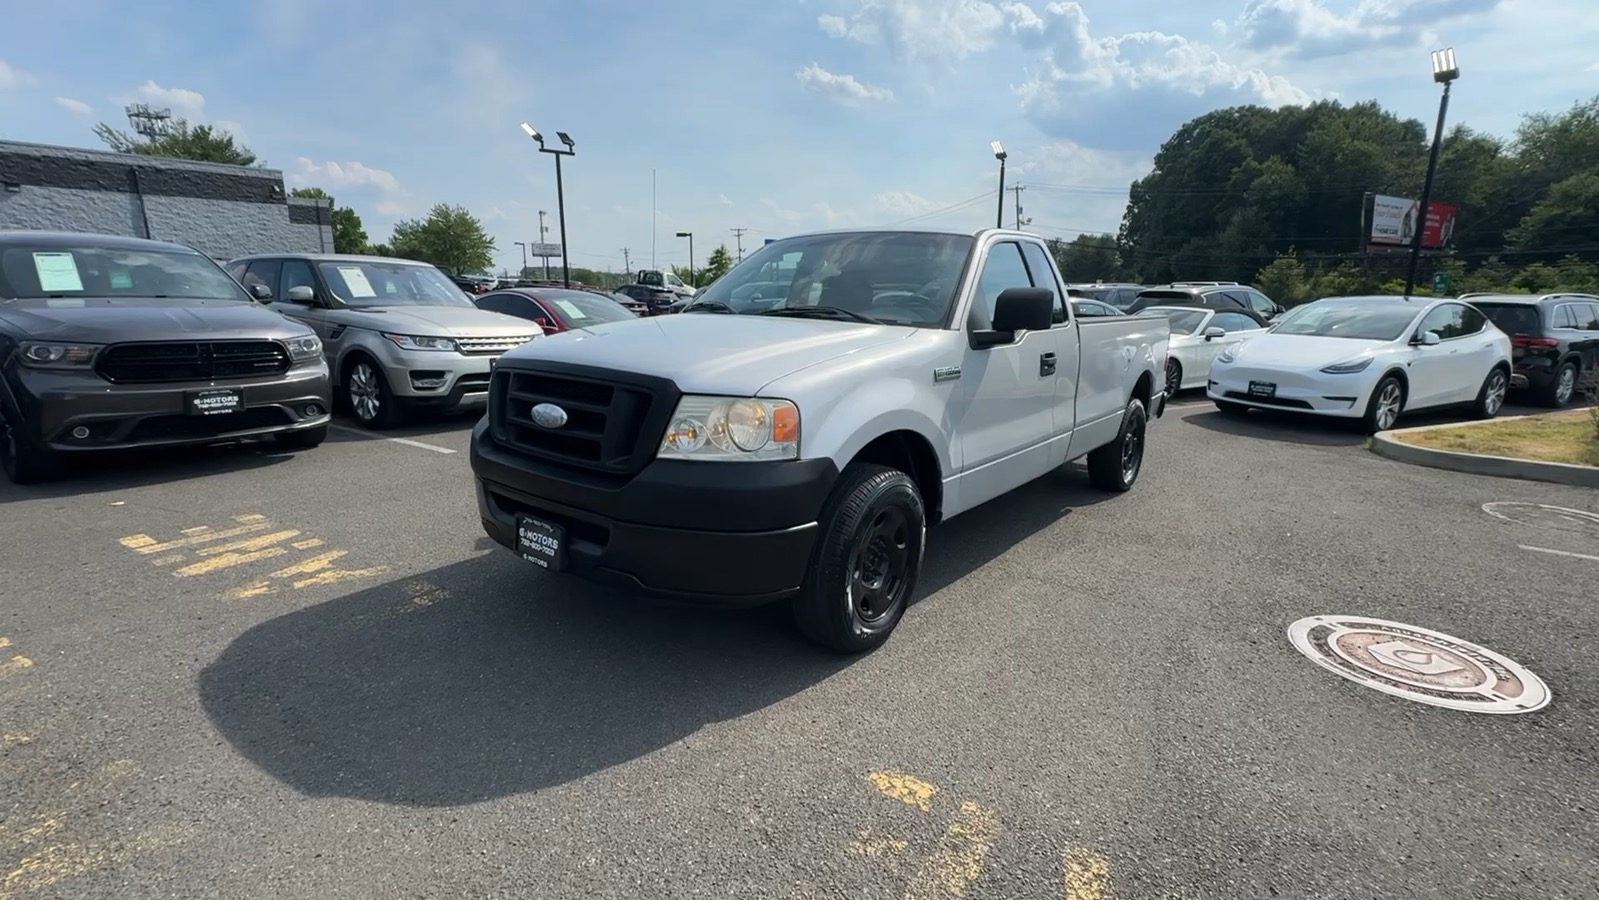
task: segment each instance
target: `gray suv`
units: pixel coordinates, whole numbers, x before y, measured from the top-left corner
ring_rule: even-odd
[[[321,337],[339,397],[363,426],[380,429],[396,426],[413,410],[444,411],[486,405],[491,369],[502,353],[543,334],[527,320],[478,309],[449,278],[431,264],[397,258],[330,254],[248,256],[230,261],[227,271],[252,292],[268,297],[274,310],[313,329]]]
[[[14,483],[31,483],[50,477],[66,455],[107,449],[203,443],[269,436],[288,448],[312,448],[326,439],[332,386],[319,339],[310,329],[264,308],[204,254],[176,244],[93,234],[0,231],[0,469]]]

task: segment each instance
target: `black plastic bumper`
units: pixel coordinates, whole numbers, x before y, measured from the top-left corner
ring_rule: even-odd
[[[485,532],[499,544],[515,551],[518,515],[532,515],[564,528],[567,571],[611,586],[672,601],[725,606],[753,606],[792,596],[801,587],[816,537],[818,514],[839,472],[830,460],[735,463],[701,463],[657,459],[627,482],[579,473],[505,451],[488,436],[486,418],[473,429],[470,460],[475,475],[480,516]]]

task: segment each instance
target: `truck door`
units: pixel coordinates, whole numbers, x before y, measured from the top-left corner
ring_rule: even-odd
[[[960,493],[962,508],[970,508],[1045,474],[1052,468],[1051,439],[1055,433],[1054,412],[1057,374],[1064,365],[1059,357],[1062,329],[1020,333],[1014,343],[983,349],[965,348],[961,371],[962,400],[953,412],[954,425],[960,436],[963,459]],[[1001,291],[1013,287],[1034,287],[1018,241],[1004,241],[993,244],[985,255],[967,316],[966,330],[985,329],[990,325],[994,303]]]
[[[1070,300],[1044,247],[1036,242],[1021,242],[1023,252],[1034,287],[1050,288],[1056,295],[1055,325],[1052,331],[1056,339],[1054,389],[1052,404],[1052,422],[1050,455],[1052,468],[1065,463],[1071,436],[1076,427],[1078,382],[1080,366],[1080,342],[1071,311]]]

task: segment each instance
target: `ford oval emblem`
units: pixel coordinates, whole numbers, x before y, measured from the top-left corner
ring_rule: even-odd
[[[555,429],[563,427],[568,421],[567,412],[559,406],[551,403],[541,403],[532,407],[531,414],[533,422],[542,428]]]

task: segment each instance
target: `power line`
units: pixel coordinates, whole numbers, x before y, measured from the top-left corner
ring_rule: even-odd
[[[624,267],[628,272],[632,271],[630,256],[630,249],[624,246],[621,250],[623,255]]]
[[[731,229],[735,236],[737,247],[737,261],[741,263],[743,258],[742,237],[749,229],[745,228],[736,227]]]
[[[989,201],[993,195],[985,191],[984,193],[975,196],[944,207],[908,217],[891,223],[897,225],[918,222],[962,209],[983,201]]]

